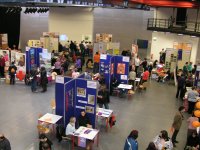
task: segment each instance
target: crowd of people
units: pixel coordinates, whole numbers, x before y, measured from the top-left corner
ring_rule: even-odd
[[[68,42],[64,46],[59,43],[59,52],[58,54],[52,51],[52,68],[51,72],[57,75],[68,75],[76,78],[81,72],[85,72],[85,78],[90,79],[97,80],[99,84],[99,88],[97,98],[97,102],[100,108],[109,109],[110,96],[120,83],[118,82],[116,78],[113,78],[111,83],[110,92],[107,88],[105,84],[105,79],[104,75],[99,73],[100,54],[96,52],[93,57],[93,50],[92,43],[83,41],[79,44],[75,41]],[[144,86],[148,81],[151,76],[153,68],[157,68],[159,71],[157,72],[158,76],[158,83],[164,76],[162,71],[163,70],[156,66],[159,64],[163,64],[164,58],[163,53],[161,58],[160,63],[156,60],[153,62],[148,62],[146,57],[142,61],[138,55],[132,55],[130,50],[124,50],[121,55],[130,57],[129,74],[129,84],[132,85],[132,90],[135,91],[135,81],[137,77],[141,79],[137,86],[143,85]],[[182,120],[184,119],[183,113],[185,112],[185,106],[180,106],[177,112],[174,117],[172,125],[172,138],[170,138],[166,130],[162,130],[149,144],[145,150],[171,150],[175,147],[178,142],[176,139],[182,124]],[[189,105],[188,113],[193,115],[187,119],[188,125],[186,149],[191,147],[199,149],[199,139],[200,135],[196,133],[196,128],[192,127],[192,122],[198,120],[198,118],[194,116],[193,112],[195,109],[195,104],[199,95],[195,87],[192,87],[192,90],[187,92]],[[71,117],[69,122],[66,127],[61,126],[57,126],[57,131],[56,135],[59,142],[66,138],[70,138],[74,133],[78,127],[82,126],[92,128],[90,120],[85,111],[81,111],[79,118]],[[192,68],[192,63],[186,63],[183,68],[177,71],[177,80],[178,82],[176,98],[180,97],[182,100],[186,92],[186,86],[192,86],[191,83],[193,83],[193,76],[196,71],[196,65]],[[27,78],[26,82],[30,81],[32,92],[38,92],[37,88],[37,84],[41,85],[42,91],[40,92],[46,92],[48,83],[47,72],[46,68],[42,66],[38,68],[34,65],[31,69],[30,73],[27,73]],[[125,141],[124,150],[138,150],[138,144],[137,139],[139,135],[139,131],[133,129]],[[39,137],[40,144],[39,145],[39,150],[51,150],[51,147],[53,144],[45,134],[41,133]],[[15,75],[17,69],[13,61],[8,70],[10,77],[10,84],[15,84]],[[3,134],[0,134],[0,149],[4,149],[5,144],[8,150],[9,150],[10,145],[8,140],[4,136]],[[86,149],[91,149],[93,142],[91,141],[87,141]],[[2,56],[0,56],[0,75],[2,75],[1,71],[3,62]],[[165,73],[170,76],[169,70]],[[88,60],[84,63],[87,56]],[[145,85],[144,89],[148,88]]]

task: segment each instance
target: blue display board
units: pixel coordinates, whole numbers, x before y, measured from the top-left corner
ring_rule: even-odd
[[[194,86],[198,86],[196,87],[200,88],[200,66],[197,66],[196,72],[195,75],[195,79]]]
[[[26,50],[26,71],[30,72],[28,71],[30,71],[32,67],[38,67],[40,66],[39,53],[42,53],[42,48],[34,48],[32,47]]]
[[[68,124],[70,117],[74,116],[77,118],[81,115],[81,110],[85,110],[86,114],[89,118],[93,127],[94,128],[95,128],[96,110],[97,89],[97,82],[78,78],[74,79],[67,77],[57,76],[56,79],[55,93],[56,105],[56,114],[62,116],[63,116],[63,118],[62,122],[65,126]]]
[[[100,62],[99,66],[100,70],[100,74],[103,74],[105,78],[105,83],[107,87],[107,89],[110,89],[110,82],[111,82],[110,80],[111,76],[110,72],[111,64],[111,60],[112,56],[111,55],[101,54],[100,57]]]
[[[129,57],[125,56],[113,56],[115,57],[114,60],[115,58],[114,63],[114,77],[116,78],[119,83],[128,84],[128,80],[129,68]]]
[[[70,119],[70,117],[74,116],[74,110],[75,94],[75,80],[72,80],[68,81],[66,84],[65,82],[64,89],[65,87],[64,92],[64,97],[65,95],[64,100],[64,125],[66,126],[68,123]]]
[[[69,77],[57,76],[56,77],[55,92],[55,96],[56,108],[55,112],[56,114],[64,117],[65,120],[64,114],[65,116],[64,104],[65,106],[65,83],[69,82],[69,81],[73,79]],[[62,120],[62,123],[64,123],[64,120]]]
[[[75,105],[74,110],[75,108],[74,114],[76,118],[79,118],[80,114],[81,116],[81,111],[84,110],[86,111],[86,114],[89,118],[92,126],[95,128],[96,112],[96,108],[97,90],[97,82],[93,81],[88,81],[84,79],[78,79],[77,77],[76,82],[76,88],[75,92],[76,96],[75,101]]]

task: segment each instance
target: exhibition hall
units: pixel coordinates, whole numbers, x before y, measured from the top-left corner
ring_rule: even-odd
[[[122,150],[200,150],[200,38],[200,11],[200,0],[111,0],[107,1],[93,0],[12,0],[0,1],[0,114],[0,150]]]

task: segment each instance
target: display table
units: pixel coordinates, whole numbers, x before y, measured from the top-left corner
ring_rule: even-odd
[[[108,131],[109,121],[110,118],[113,112],[113,110],[106,109],[100,108],[98,108],[97,110],[96,117],[97,115],[97,119],[98,117],[105,118],[106,122],[106,131]]]
[[[38,119],[38,121],[47,123],[51,124],[55,124],[63,117],[61,116],[48,113],[46,113],[46,114],[42,116],[42,117]]]
[[[55,131],[55,126],[54,125],[63,117],[61,116],[48,113],[46,113],[46,114],[42,116],[42,117],[38,119],[38,122],[49,123],[47,124],[52,124],[53,128],[53,131]]]
[[[94,141],[97,136],[97,146],[98,148],[99,140],[99,130],[85,127],[82,126],[77,129],[72,137],[72,150],[74,150],[74,137],[83,138],[87,139],[85,140],[90,140]]]
[[[118,88],[122,89],[131,90],[132,89],[132,85],[126,84],[119,84]]]

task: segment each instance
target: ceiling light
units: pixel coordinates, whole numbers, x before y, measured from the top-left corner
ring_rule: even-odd
[[[184,34],[178,34],[178,36],[182,36]]]

